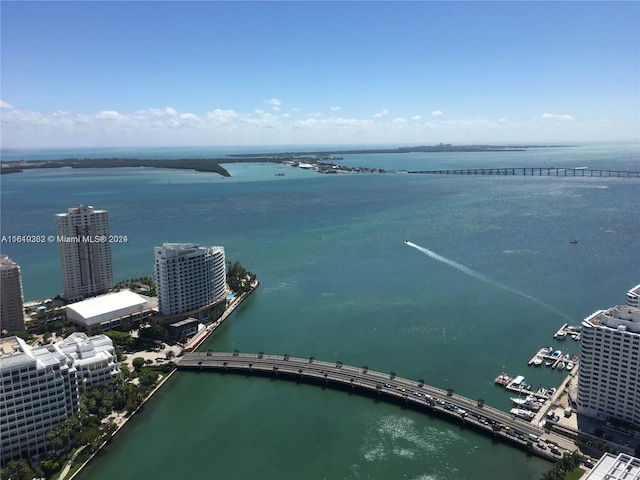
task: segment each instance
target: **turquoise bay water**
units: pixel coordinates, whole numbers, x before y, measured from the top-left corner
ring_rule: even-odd
[[[525,365],[540,346],[552,345],[577,354],[574,342],[554,343],[552,333],[569,318],[575,324],[595,310],[624,302],[625,291],[640,281],[640,185],[637,180],[610,178],[475,177],[388,175],[323,175],[275,165],[227,164],[233,177],[224,179],[213,174],[146,169],[30,171],[2,177],[2,234],[55,234],[54,214],[80,202],[109,210],[112,234],[127,235],[130,242],[113,246],[115,280],[153,273],[153,247],[167,241],[223,245],[230,260],[237,260],[259,276],[262,285],[203,348],[274,353],[333,360],[419,379],[507,410],[510,396],[491,382],[498,373],[523,374],[531,385],[556,386],[562,377],[557,373]],[[545,462],[449,423],[366,398],[307,385],[230,375],[177,373],[118,436],[116,441],[80,475],[80,479],[202,477],[220,479],[339,479],[536,479],[551,466]],[[493,166],[582,166],[639,170],[638,145],[589,146],[494,154],[426,154],[345,156],[344,163],[390,168]],[[2,245],[2,250],[21,265],[26,299],[51,296],[61,289],[56,245]],[[472,276],[404,244],[405,239],[480,274]]]

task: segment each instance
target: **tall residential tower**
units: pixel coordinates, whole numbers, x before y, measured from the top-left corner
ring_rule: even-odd
[[[223,247],[206,247],[188,243],[164,243],[162,247],[155,247],[155,268],[158,302],[160,314],[169,317],[198,311],[224,299],[226,290],[226,274],[225,255]],[[206,320],[206,316],[198,319]]]
[[[577,403],[578,413],[605,420],[614,418],[640,427],[640,309],[633,304],[634,297],[628,295],[628,304],[597,311],[582,321],[580,353],[579,378]]]
[[[25,331],[25,325],[23,303],[23,293],[20,267],[5,254],[0,256],[0,302],[1,306],[0,313],[0,329],[8,331]]]
[[[67,213],[56,214],[57,231],[63,286],[63,297],[69,301],[74,301],[104,293],[113,286],[113,278],[111,248],[108,240],[109,234],[109,225],[108,214],[107,210],[96,210],[91,206],[78,205],[68,209]]]

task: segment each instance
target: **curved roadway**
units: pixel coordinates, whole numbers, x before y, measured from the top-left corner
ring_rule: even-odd
[[[576,451],[576,446],[569,439],[546,431],[512,415],[486,405],[479,406],[477,401],[455,394],[449,395],[447,391],[411,380],[371,370],[335,363],[285,356],[215,352],[194,352],[183,355],[177,363],[180,370],[208,370],[240,372],[247,374],[253,373],[262,375],[279,376],[296,380],[302,379],[316,383],[323,383],[350,387],[355,390],[360,389],[390,400],[401,400],[414,407],[440,413],[450,419],[467,424],[525,448],[529,448],[534,453],[550,460],[557,460],[562,453],[552,454],[546,444],[553,443],[559,447],[559,453],[565,450]],[[529,435],[535,435],[541,441],[532,440]],[[545,448],[539,447],[543,443]]]

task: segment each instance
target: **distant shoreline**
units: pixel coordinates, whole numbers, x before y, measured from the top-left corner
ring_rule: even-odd
[[[448,144],[440,144],[433,146],[402,147],[390,149],[315,151],[268,153],[231,154],[221,158],[197,159],[178,159],[174,160],[158,159],[118,158],[120,157],[94,159],[88,158],[73,158],[58,160],[21,160],[5,162],[0,162],[0,174],[20,173],[26,170],[44,168],[109,168],[140,167],[191,170],[202,172],[216,173],[224,177],[230,177],[229,172],[220,164],[241,162],[258,163],[281,163],[298,159],[311,160],[304,157],[319,157],[348,154],[356,155],[361,154],[445,153],[456,152],[516,152],[534,148],[549,148],[568,147],[568,145],[520,145],[510,146],[478,145],[456,146]],[[335,160],[334,157],[326,160]]]

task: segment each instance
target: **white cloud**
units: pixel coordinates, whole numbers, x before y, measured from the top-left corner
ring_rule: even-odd
[[[279,100],[275,98],[270,98],[272,99],[265,100],[265,104],[266,103],[275,107],[278,107],[282,105],[282,102]]]
[[[341,108],[340,106],[330,106],[330,110],[334,111],[338,111],[342,109]]]
[[[0,100],[0,108],[9,109],[13,109],[14,107],[14,106],[4,101]]]
[[[444,112],[439,110],[434,110],[436,111],[432,111],[431,114],[433,116],[440,116],[444,114]]]
[[[545,113],[540,116],[544,119],[553,119],[566,121],[570,121],[575,120],[573,116],[566,114],[553,114]]]
[[[116,121],[124,119],[125,117],[116,111],[106,110],[108,111],[101,111],[97,114],[94,117],[100,120],[115,121]]]
[[[84,113],[62,110],[51,113],[44,113],[16,108],[8,108],[2,103],[3,108],[0,120],[4,148],[16,148],[145,145],[167,146],[178,145],[238,145],[348,143],[403,143],[410,144],[440,143],[483,143],[576,141],[593,139],[612,140],[637,137],[637,124],[611,120],[606,124],[599,118],[590,123],[573,121],[572,115],[543,114],[527,118],[515,119],[482,117],[452,118],[433,116],[424,119],[419,115],[403,117],[390,117],[387,109],[368,117],[339,117],[310,112],[303,118],[298,110],[283,114],[259,109],[242,113],[232,109],[216,109],[203,113],[183,112],[171,107],[157,107],[128,112],[105,109],[96,113]]]

